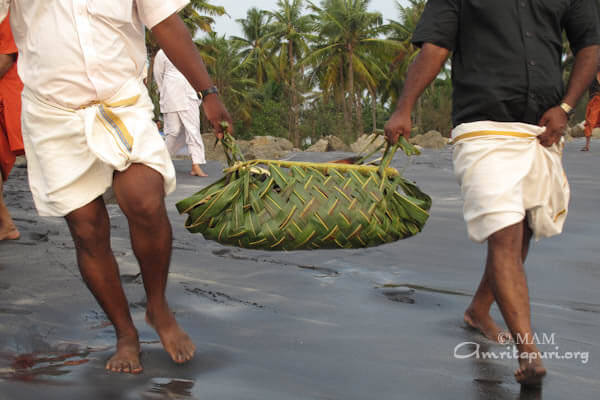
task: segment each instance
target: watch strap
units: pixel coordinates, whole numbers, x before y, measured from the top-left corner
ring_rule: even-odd
[[[213,94],[218,94],[218,88],[215,86],[213,86],[206,89],[199,91],[198,94],[200,98],[200,100],[202,100],[207,96]]]
[[[575,111],[573,107],[572,107],[568,104],[564,102],[563,101],[560,105],[560,107],[567,115],[569,117],[574,114]]]

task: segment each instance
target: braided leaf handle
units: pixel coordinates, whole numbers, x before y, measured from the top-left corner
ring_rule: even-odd
[[[402,149],[407,156],[419,155],[420,151],[415,146],[408,142],[402,135],[397,142],[392,145],[388,142],[384,145],[378,146],[375,150],[359,159],[356,164],[362,164],[375,153],[381,150],[385,145],[385,149],[381,161],[379,171],[380,176],[385,175],[385,169],[388,168],[396,152],[399,148]],[[223,121],[221,124],[224,133],[222,138],[217,138],[215,145],[220,141],[221,142],[227,159],[227,163],[230,167],[239,162],[245,162],[246,160],[236,140],[231,134],[227,133],[228,123]]]
[[[220,123],[223,133],[223,137],[221,138],[217,137],[215,144],[215,148],[219,141],[222,144],[227,161],[227,165],[231,167],[238,162],[242,162],[246,161],[240,148],[236,141],[230,133],[228,133],[228,129],[229,125],[225,120]]]

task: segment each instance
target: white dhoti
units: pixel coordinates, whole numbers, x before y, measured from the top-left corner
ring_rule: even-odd
[[[204,144],[201,136],[200,129],[199,109],[197,106],[186,110],[174,112],[170,112],[163,114],[164,124],[164,130],[167,147],[171,156],[175,156],[182,147],[187,143],[187,148],[192,160],[193,164],[206,164]]]
[[[41,216],[64,216],[105,194],[112,185],[114,172],[125,170],[134,163],[145,164],[163,175],[165,195],[175,190],[175,172],[170,156],[153,120],[153,105],[141,80],[132,79],[120,89],[116,95],[106,101],[75,110],[51,104],[37,97],[26,87],[23,93],[22,114],[24,144],[27,153],[29,182],[36,207]]]
[[[567,216],[570,194],[569,185],[562,164],[562,152],[564,141],[549,147],[542,146],[536,137],[544,132],[545,128],[523,123],[503,123],[486,121],[458,125],[451,133],[455,147],[453,157],[455,174],[460,183],[464,200],[464,216],[467,226],[469,237],[476,242],[483,242],[492,234],[504,228],[517,223],[526,218],[536,238],[548,237],[561,233]]]

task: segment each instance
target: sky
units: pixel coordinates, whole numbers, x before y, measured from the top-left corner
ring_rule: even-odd
[[[213,28],[220,35],[241,35],[241,31],[235,19],[244,18],[248,9],[254,7],[267,10],[272,10],[276,8],[277,0],[212,0],[212,4],[224,6],[229,16],[215,17],[216,23]],[[389,19],[397,19],[398,13],[395,0],[371,0],[370,10],[381,12],[385,21]],[[400,0],[400,4],[407,4],[407,0]],[[319,4],[318,0],[314,3]]]

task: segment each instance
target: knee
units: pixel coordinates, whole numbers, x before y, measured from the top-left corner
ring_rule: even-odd
[[[70,221],[69,226],[76,249],[89,253],[93,253],[98,249],[108,247],[110,247],[110,243],[109,222],[101,218],[92,218],[90,219],[81,221]]]
[[[146,222],[150,224],[159,219],[166,217],[166,211],[163,198],[160,196],[151,195],[153,196],[140,196],[130,203],[128,209],[124,212],[129,220],[133,219],[140,224]]]

